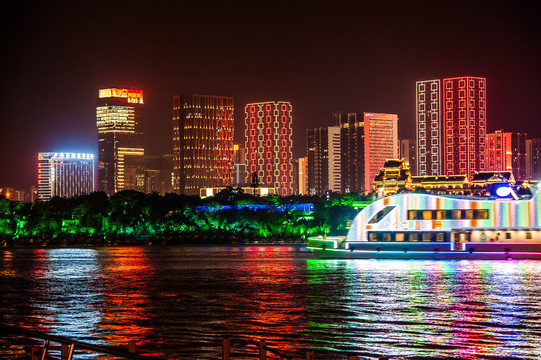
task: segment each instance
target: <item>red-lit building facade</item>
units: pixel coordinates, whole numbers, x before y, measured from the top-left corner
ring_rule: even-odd
[[[200,188],[211,188],[231,185],[233,180],[233,151],[234,98],[225,96],[215,96],[194,94],[190,96],[173,96],[173,188],[177,193],[189,195],[200,195]]]
[[[250,183],[252,174],[256,173],[259,184],[275,188],[279,195],[286,196],[293,193],[292,184],[292,107],[289,102],[280,101],[276,102],[263,102],[247,104],[245,108],[246,138],[246,145],[247,183]]]
[[[443,139],[443,172],[447,175],[455,175],[466,174],[468,179],[472,179],[475,172],[485,170],[486,142],[486,78],[465,76],[461,77],[443,79],[443,107],[442,111],[443,115],[442,131]]]
[[[416,85],[416,118],[417,140],[417,155],[416,174],[421,176],[428,175],[438,175],[442,174],[442,159],[441,108],[441,81],[438,79],[434,80],[417,81]]]
[[[381,168],[388,159],[396,159],[398,156],[398,117],[396,114],[374,113],[368,113],[364,112],[364,128],[365,138],[364,142],[365,178],[365,183],[364,188],[366,192],[372,190],[372,183],[378,173],[379,174]]]
[[[516,180],[523,180],[527,179],[526,143],[526,133],[511,133],[498,130],[493,133],[487,134],[486,170],[491,171],[512,171]]]

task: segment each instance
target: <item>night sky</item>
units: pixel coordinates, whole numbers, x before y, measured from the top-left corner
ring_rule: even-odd
[[[487,77],[487,131],[500,130],[527,132],[530,137],[541,137],[539,107],[541,95],[540,23],[534,1],[391,1],[359,2],[353,7],[341,2],[254,1],[198,1],[166,3],[157,1],[137,2],[74,2],[70,6],[44,2],[1,2],[2,47],[0,187],[26,188],[36,183],[37,153],[43,151],[72,151],[97,153],[97,132],[95,122],[95,106],[99,87],[133,87],[143,89],[145,101],[146,154],[156,155],[172,152],[171,96],[196,93],[233,96],[235,100],[235,143],[244,141],[244,105],[249,102],[272,100],[290,101],[293,106],[293,157],[305,156],[305,128],[332,125],[331,112],[339,110],[395,113],[399,115],[399,138],[415,137],[415,81],[467,75]]]

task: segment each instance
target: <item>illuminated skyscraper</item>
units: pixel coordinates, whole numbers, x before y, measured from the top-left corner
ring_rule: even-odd
[[[246,150],[244,145],[234,144],[234,159],[233,163],[234,169],[234,179],[233,183],[238,186],[246,184]]]
[[[130,189],[144,191],[144,177],[143,158],[144,152],[143,135],[143,90],[116,88],[99,89],[99,96],[97,100],[98,158],[98,189],[111,195],[119,191]]]
[[[529,139],[526,141],[527,145],[527,179],[532,180],[541,180],[541,138],[536,138],[532,139]]]
[[[399,158],[404,160],[405,164],[409,167],[411,175],[413,176],[417,176],[417,148],[415,140],[407,139],[400,139],[399,142]]]
[[[447,175],[458,175],[465,174],[471,180],[476,171],[482,171],[486,169],[485,161],[486,151],[486,79],[484,78],[466,76],[462,77],[443,79],[443,124],[442,131],[444,142],[443,172]]]
[[[364,143],[365,159],[365,191],[370,191],[372,188],[372,182],[383,166],[387,159],[398,159],[398,118],[397,114],[369,113],[364,112],[364,119],[365,139]]]
[[[370,192],[372,188],[372,182],[387,159],[396,159],[398,155],[398,116],[394,114],[370,113],[338,113],[334,114],[340,124],[341,152],[341,187],[343,193],[356,192]]]
[[[83,194],[88,194],[94,192],[94,155],[90,154],[72,153],[61,153],[43,152],[38,154],[38,200],[48,200],[55,196],[64,197],[70,197]]]
[[[308,189],[308,178],[307,180],[308,168],[307,170],[308,164],[307,157],[303,157],[298,159],[298,194],[301,195],[307,195],[309,194]]]
[[[340,126],[333,126],[311,129],[307,129],[307,147],[308,169],[308,182],[309,194],[322,196],[329,190],[336,192],[341,192],[341,184],[340,179],[341,175],[340,160]]]
[[[264,102],[247,104],[245,108],[246,119],[246,146],[247,168],[247,183],[253,173],[257,174],[259,184],[274,187],[279,195],[286,196],[293,193],[292,184],[292,117],[291,113],[292,107],[289,102],[280,101],[276,102]]]
[[[512,171],[516,180],[524,180],[527,178],[526,169],[526,133],[511,133],[498,130],[493,133],[486,134],[487,139],[486,144],[487,148],[486,157],[486,170],[491,171]]]
[[[416,86],[416,118],[417,140],[417,158],[416,171],[418,175],[438,175],[442,174],[442,170],[441,166],[442,162],[441,115],[441,94],[440,79],[434,80],[417,81]],[[412,169],[414,165],[410,163]]]
[[[341,164],[341,193],[360,192],[364,192],[365,181],[365,154],[364,150],[365,132],[363,115],[359,113],[351,113],[337,112],[332,114],[340,128]]]
[[[181,194],[192,195],[200,195],[200,188],[211,188],[231,185],[233,180],[233,137],[234,115],[234,98],[225,96],[215,96],[194,94],[190,96],[173,96],[173,168],[174,175],[173,186],[175,191]]]

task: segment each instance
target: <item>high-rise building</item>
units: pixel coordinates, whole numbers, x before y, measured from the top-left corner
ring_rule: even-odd
[[[417,176],[417,153],[416,140],[408,139],[400,139],[399,142],[399,158],[404,160],[405,165],[409,168],[412,176]]]
[[[443,107],[442,111],[443,115],[442,132],[444,148],[443,171],[445,175],[467,175],[468,179],[472,179],[475,172],[485,170],[486,142],[486,78],[466,76],[460,77],[443,79]]]
[[[307,129],[307,148],[308,170],[308,186],[310,194],[322,196],[329,190],[336,192],[341,192],[341,184],[340,179],[341,175],[340,160],[340,126],[333,126],[331,127],[324,127],[311,129]]]
[[[441,102],[441,92],[440,79],[416,82],[416,118],[417,140],[417,160],[416,168],[418,175],[437,175],[442,174],[442,165]],[[409,166],[414,166],[411,162]]]
[[[364,150],[365,132],[363,115],[359,113],[354,113],[334,112],[333,116],[340,127],[341,167],[341,193],[360,192],[364,192],[365,181],[365,154]]]
[[[387,159],[396,159],[398,155],[398,118],[396,114],[366,113],[335,113],[340,124],[341,170],[342,193],[355,192],[370,192],[372,188],[372,182]]]
[[[299,178],[298,183],[299,191],[299,195],[307,195],[309,194],[308,187],[308,168],[307,170],[308,164],[307,157],[303,157],[298,159],[299,165],[299,169],[298,174]]]
[[[174,179],[173,184],[174,190],[181,194],[192,195],[200,195],[200,189],[227,186],[231,186],[233,179],[233,137],[234,115],[234,97],[195,94],[190,96],[173,96],[173,164]]]
[[[527,139],[526,143],[527,165],[527,179],[532,180],[541,180],[541,138],[536,138],[532,139]]]
[[[38,155],[38,200],[48,200],[55,196],[62,197],[70,197],[83,194],[88,194],[94,192],[94,154],[40,152]]]
[[[144,192],[148,194],[155,192],[159,193],[162,195],[173,192],[172,182],[173,176],[173,157],[170,153],[166,155],[144,155]]]
[[[487,134],[487,139],[486,144],[487,148],[486,153],[486,170],[491,171],[512,171],[516,180],[524,180],[527,178],[526,143],[526,133],[512,133],[501,130],[497,130],[493,133]]]
[[[98,134],[98,189],[110,195],[123,190],[143,190],[144,182],[143,157],[144,153],[143,134],[143,90],[120,88],[108,88],[99,90],[96,109]]]
[[[365,161],[365,191],[370,191],[372,188],[372,183],[375,177],[388,159],[394,159],[398,158],[398,118],[397,114],[369,113],[364,112],[364,117],[365,139],[364,143]]]
[[[279,195],[286,196],[293,193],[292,184],[292,109],[290,102],[280,101],[276,102],[263,102],[247,104],[245,108],[246,138],[247,184],[252,175],[256,173],[259,184],[275,188]]]
[[[234,157],[233,161],[234,171],[233,169],[234,178],[233,183],[238,186],[246,184],[246,150],[244,146],[239,144],[234,144]]]

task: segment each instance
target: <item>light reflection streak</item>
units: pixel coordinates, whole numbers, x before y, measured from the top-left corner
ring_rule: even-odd
[[[100,335],[110,344],[117,345],[126,345],[128,341],[134,341],[141,346],[148,342],[148,334],[152,331],[146,326],[141,325],[148,320],[151,309],[149,297],[152,291],[150,282],[154,272],[152,267],[148,260],[144,248],[139,247],[109,248],[100,260],[101,269],[104,275],[102,280],[104,291],[103,307],[110,310],[102,316],[98,325]]]
[[[538,289],[540,285],[541,262],[435,261],[338,260],[307,260],[307,266],[311,285],[315,288],[307,307],[324,306],[319,312],[340,312],[348,321],[339,323],[323,318],[312,318],[308,340],[325,343],[327,337],[320,328],[340,335],[341,341],[333,340],[344,348],[390,356],[454,356],[466,359],[488,358],[494,354],[516,357],[526,353],[537,353],[535,344],[528,335],[529,327],[524,315],[532,311],[520,305],[528,302],[524,297],[532,287],[532,283],[525,278],[534,275],[534,288]],[[325,286],[341,292],[332,294],[325,293]],[[338,288],[331,283],[342,283],[342,287]],[[541,299],[537,293],[533,299]]]

